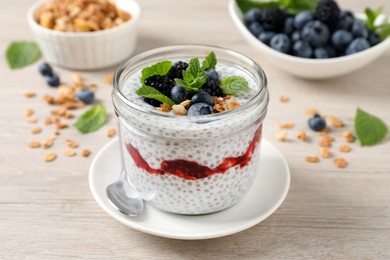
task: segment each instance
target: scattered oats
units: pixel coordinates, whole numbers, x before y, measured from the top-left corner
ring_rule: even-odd
[[[29,116],[25,118],[27,122],[31,123],[35,123],[39,121],[38,120],[37,118],[32,116]]]
[[[297,134],[297,137],[299,140],[306,141],[308,138],[307,134],[303,131],[299,131]]]
[[[320,161],[318,157],[316,156],[307,156],[305,159],[306,161],[312,163],[316,163]]]
[[[110,128],[112,129],[107,130],[106,134],[108,137],[112,137],[116,135],[116,129],[114,128]]]
[[[57,156],[54,152],[50,152],[46,154],[45,154],[43,159],[45,160],[43,161],[49,162],[54,161],[57,157]]]
[[[78,86],[84,86],[84,82],[83,77],[81,73],[73,73],[72,76],[72,80],[73,84],[77,85]]]
[[[227,110],[231,110],[236,108],[240,106],[240,103],[239,102],[235,100],[230,100],[232,101],[229,101],[226,105]]]
[[[111,74],[109,74],[105,76],[104,81],[108,84],[112,84],[113,82],[113,76],[115,75]]]
[[[69,157],[75,156],[76,154],[77,153],[73,150],[71,149],[65,149],[63,153],[65,153],[63,154]]]
[[[323,158],[329,158],[331,155],[330,149],[327,147],[321,147],[320,152],[320,156]]]
[[[319,146],[322,147],[330,147],[331,145],[331,141],[328,140],[323,138],[324,139],[321,139],[318,143]]]
[[[347,165],[347,161],[343,158],[340,157],[336,157],[334,160],[335,165],[339,168],[343,168]]]
[[[53,123],[59,123],[60,122],[60,118],[56,117],[53,117],[52,120]]]
[[[189,108],[191,104],[191,100],[186,100],[180,103],[180,105],[181,105],[188,110],[188,108]]]
[[[81,154],[83,157],[87,157],[91,154],[90,150],[86,149],[82,150]]]
[[[59,122],[56,124],[56,128],[59,129],[63,129],[68,127],[68,124],[63,122]]]
[[[44,98],[45,101],[49,104],[55,104],[55,98],[54,97],[49,95],[45,95]]]
[[[319,111],[313,108],[308,108],[310,109],[307,109],[303,112],[307,115],[312,115],[319,114]]]
[[[353,142],[355,141],[355,137],[351,131],[343,131],[341,135],[344,140],[348,142]]]
[[[166,103],[162,103],[160,106],[161,111],[164,112],[168,112],[172,110],[171,106]]]
[[[97,90],[97,85],[95,84],[91,84],[89,87],[90,90],[95,91]]]
[[[172,108],[173,112],[177,115],[185,115],[187,114],[187,110],[183,107],[185,106],[179,105],[173,105]]]
[[[48,138],[44,141],[43,141],[41,145],[42,145],[42,148],[46,149],[51,147],[53,144],[53,138]]]
[[[339,147],[339,151],[345,153],[346,153],[351,151],[351,147],[347,145],[342,145]]]
[[[324,129],[318,132],[320,136],[324,136],[328,134],[331,130],[331,128],[327,126],[324,128]]]
[[[285,103],[289,101],[289,97],[285,96],[283,96],[283,95],[279,97],[279,101],[283,103]]]
[[[42,133],[40,132],[43,130],[39,127],[35,127],[31,129],[31,133],[36,134]]]
[[[330,121],[331,121],[332,126],[337,128],[342,127],[346,126],[345,125],[343,121],[338,118],[334,116],[328,115],[324,115],[324,117]]]
[[[58,129],[57,128],[54,132],[55,137],[56,136],[60,135],[60,130]]]
[[[78,143],[73,140],[69,139],[66,139],[65,141],[66,145],[67,145],[72,148],[76,148],[78,147]]]
[[[47,125],[53,124],[53,119],[49,117],[45,119],[44,124]]]
[[[289,134],[285,131],[281,132],[276,134],[276,139],[279,141],[284,142],[286,139],[288,135]]]
[[[24,96],[31,98],[31,97],[35,97],[36,96],[36,92],[32,91],[26,91],[25,93],[24,91]]]
[[[74,115],[72,113],[68,112],[66,112],[66,115],[65,113],[64,118],[69,119],[75,118],[74,117]]]
[[[294,127],[294,124],[292,122],[282,123],[277,122],[276,125],[277,128],[281,128],[290,129]]]
[[[326,134],[324,136],[323,134],[323,139],[322,140],[329,142],[333,142],[335,140],[333,136]]]
[[[34,113],[33,109],[31,108],[27,108],[24,113],[25,118],[26,117],[29,117],[33,115]]]
[[[28,144],[30,148],[40,148],[41,147],[41,143],[37,141],[30,141]]]

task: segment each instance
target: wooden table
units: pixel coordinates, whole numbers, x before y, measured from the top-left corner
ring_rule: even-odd
[[[59,153],[58,159],[51,163],[43,162],[42,157],[46,150],[33,150],[27,147],[28,141],[35,139],[41,140],[52,134],[53,128],[45,127],[42,133],[35,136],[29,132],[33,125],[24,121],[24,111],[28,106],[34,109],[41,125],[50,108],[42,100],[44,93],[54,93],[54,89],[49,89],[37,72],[37,64],[18,70],[9,70],[4,55],[7,45],[14,40],[31,40],[32,36],[26,21],[26,11],[33,1],[0,1],[0,19],[2,23],[0,42],[0,86],[1,90],[0,129],[1,146],[0,151],[0,259],[68,259],[72,258],[119,259],[251,259],[269,258],[278,259],[294,258],[317,259],[390,259],[390,150],[389,137],[383,144],[370,148],[361,148],[357,142],[351,144],[353,150],[347,154],[341,154],[349,161],[345,169],[336,168],[332,159],[323,159],[320,163],[312,164],[305,162],[305,157],[319,151],[317,136],[312,133],[312,143],[300,143],[295,136],[296,132],[302,129],[307,131],[305,109],[313,107],[324,113],[342,118],[346,124],[345,130],[352,130],[355,110],[358,106],[380,117],[389,124],[390,120],[390,76],[389,72],[390,51],[368,67],[342,77],[318,81],[310,81],[293,77],[278,70],[261,57],[248,45],[234,25],[227,12],[227,1],[181,1],[177,0],[157,1],[147,0],[139,1],[143,11],[139,26],[139,40],[137,52],[164,45],[183,43],[195,43],[214,44],[240,51],[257,61],[267,73],[271,98],[264,136],[279,148],[288,161],[292,175],[290,191],[284,203],[272,216],[252,228],[231,236],[201,241],[180,241],[149,235],[125,227],[108,216],[98,205],[91,195],[88,184],[88,172],[93,156],[110,140],[104,133],[116,124],[110,99],[111,85],[104,83],[104,77],[116,68],[83,73],[87,81],[98,85],[97,96],[108,109],[110,116],[108,124],[94,134],[82,135],[73,128],[63,130],[51,150]],[[93,152],[89,158],[78,156],[69,158],[62,155],[65,138],[77,140],[82,148],[88,148]],[[292,121],[295,125],[289,132],[288,142],[280,143],[274,137],[279,130],[274,126],[277,121],[283,122]],[[339,1],[340,5],[360,12],[368,4],[374,7],[383,5],[383,1]],[[73,71],[55,67],[63,80],[69,82]],[[339,129],[332,133],[338,138],[332,149],[338,156],[337,146],[342,143]],[[30,99],[23,96],[24,91],[35,90],[38,96]],[[290,97],[290,102],[282,103],[278,101],[281,94]],[[390,14],[389,5],[384,9]]]

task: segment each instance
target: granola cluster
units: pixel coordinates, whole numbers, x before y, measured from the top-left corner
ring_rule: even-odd
[[[108,0],[54,0],[44,4],[36,11],[35,16],[36,21],[43,27],[57,31],[68,32],[87,32],[103,30],[118,26],[131,19],[131,15],[123,10],[119,9],[115,4]]]

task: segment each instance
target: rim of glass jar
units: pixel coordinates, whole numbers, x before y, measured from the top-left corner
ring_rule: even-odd
[[[250,58],[236,51],[212,45],[184,44],[179,45],[172,45],[156,48],[142,52],[121,63],[114,73],[113,82],[113,93],[125,104],[131,108],[136,110],[139,112],[154,116],[175,119],[179,117],[183,119],[183,116],[166,113],[162,113],[156,110],[147,110],[133,103],[129,100],[126,97],[120,90],[121,76],[127,67],[134,63],[150,56],[166,52],[190,50],[198,49],[199,51],[204,50],[208,50],[208,52],[217,50],[218,52],[222,52],[235,58],[241,59],[246,65],[252,67],[256,73],[256,75],[249,74],[255,77],[256,82],[261,84],[259,89],[254,96],[245,103],[237,108],[219,113],[215,113],[207,115],[193,116],[188,116],[184,117],[192,122],[198,122],[211,121],[241,113],[241,112],[254,105],[259,101],[263,101],[264,98],[268,98],[265,100],[266,104],[261,112],[261,117],[263,117],[267,109],[269,100],[267,85],[267,79],[266,75],[260,66]]]

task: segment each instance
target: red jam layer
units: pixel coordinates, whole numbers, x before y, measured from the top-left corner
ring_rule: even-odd
[[[237,166],[241,168],[245,167],[251,161],[252,155],[257,145],[261,139],[262,130],[262,126],[256,131],[252,140],[245,153],[237,157],[228,157],[223,160],[217,167],[213,168],[203,165],[199,164],[198,162],[185,160],[181,159],[173,160],[166,160],[162,161],[160,165],[160,169],[155,169],[150,167],[150,166],[141,155],[137,149],[129,143],[126,146],[129,153],[133,159],[137,167],[142,169],[146,171],[151,174],[172,174],[185,179],[189,180],[193,180],[205,178],[217,173],[225,173],[229,168]]]

